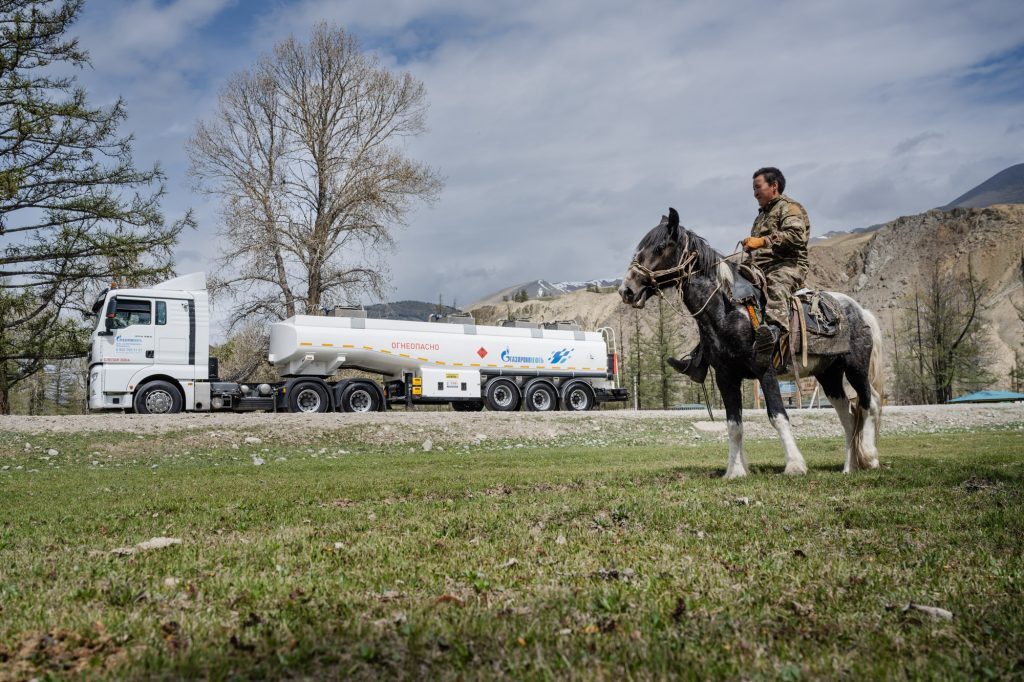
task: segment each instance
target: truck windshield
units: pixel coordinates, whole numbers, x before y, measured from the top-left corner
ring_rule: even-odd
[[[117,311],[112,328],[119,329],[134,325],[148,325],[152,324],[151,304],[150,301],[117,298]]]

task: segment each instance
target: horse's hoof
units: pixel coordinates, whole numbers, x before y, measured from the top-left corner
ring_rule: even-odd
[[[726,480],[732,480],[746,477],[748,472],[741,470],[737,471],[728,471],[724,474],[723,478]]]
[[[805,464],[791,464],[787,465],[783,473],[790,476],[805,475],[807,474],[807,468]]]

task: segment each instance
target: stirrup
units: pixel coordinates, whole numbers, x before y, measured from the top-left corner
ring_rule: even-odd
[[[696,383],[704,383],[707,373],[706,367],[702,367],[700,363],[695,362],[695,357],[689,354],[677,359],[668,356],[665,362],[676,371],[686,376]]]
[[[772,360],[775,353],[776,346],[781,336],[781,330],[776,326],[769,324],[762,324],[756,329],[754,334],[753,355],[754,363],[759,371],[764,372],[773,364]]]

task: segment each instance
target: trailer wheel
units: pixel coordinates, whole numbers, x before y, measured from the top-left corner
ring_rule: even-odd
[[[555,389],[549,384],[543,381],[538,381],[527,386],[524,397],[527,410],[541,412],[558,410],[558,395]]]
[[[453,410],[459,412],[476,412],[481,411],[484,407],[484,403],[481,401],[454,401],[450,404]]]
[[[290,412],[311,413],[324,413],[330,409],[330,402],[328,394],[323,385],[319,383],[306,381],[295,384],[288,393],[288,407]]]
[[[596,405],[596,399],[593,390],[587,383],[580,381],[571,383],[563,389],[563,401],[564,409],[568,411],[589,411]]]
[[[516,384],[511,380],[502,378],[491,379],[486,385],[485,394],[485,399],[488,409],[495,411],[516,411],[519,407],[521,400],[520,391]]]
[[[340,401],[342,411],[347,412],[374,412],[379,409],[378,398],[376,391],[373,387],[361,382],[349,384],[342,392]]]
[[[135,411],[140,414],[174,414],[182,411],[183,398],[178,388],[169,382],[157,380],[146,384],[136,392],[133,403]]]

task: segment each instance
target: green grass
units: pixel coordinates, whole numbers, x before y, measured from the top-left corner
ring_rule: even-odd
[[[345,443],[343,434],[319,434],[309,442],[232,446],[197,433],[143,438],[122,434],[24,436],[0,433],[0,513],[0,679],[79,673],[92,677],[257,677],[304,676],[404,677],[651,678],[1021,677],[1024,673],[1024,430],[1017,426],[984,432],[885,437],[881,443],[882,470],[842,476],[840,442],[834,439],[801,441],[811,472],[806,478],[783,477],[780,447],[771,441],[749,443],[752,477],[734,483],[720,480],[726,448],[722,443],[507,448],[508,442],[422,452]],[[182,538],[182,545],[123,557],[108,551],[157,536]],[[908,601],[953,611],[951,622],[902,611]],[[267,461],[254,467],[253,452]]]

